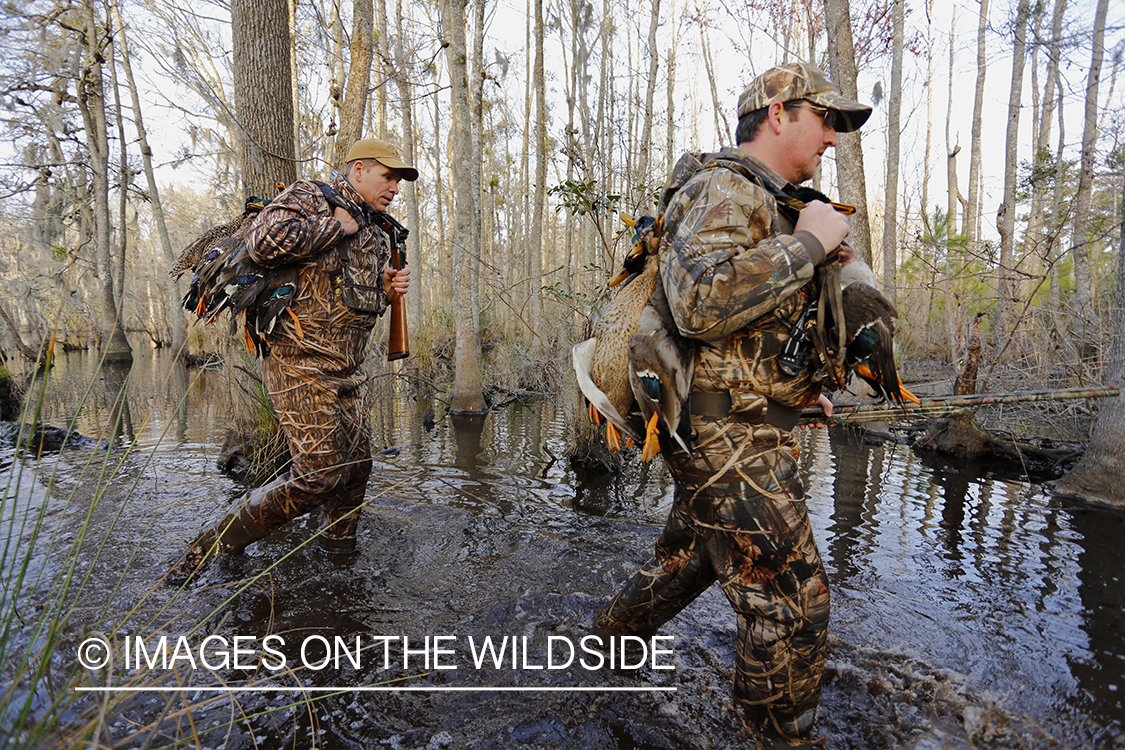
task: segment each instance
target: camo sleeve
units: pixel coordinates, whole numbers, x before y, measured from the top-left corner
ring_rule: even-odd
[[[772,310],[813,278],[815,265],[824,259],[824,248],[811,233],[782,234],[774,200],[761,187],[725,168],[704,171],[688,181],[669,203],[665,218],[665,246],[660,269],[665,291],[681,334],[713,343],[742,328]]]
[[[270,202],[258,215],[245,235],[250,256],[258,264],[270,268],[317,256],[344,236],[343,226],[327,211],[327,203],[319,187],[314,183],[302,180],[295,183]]]

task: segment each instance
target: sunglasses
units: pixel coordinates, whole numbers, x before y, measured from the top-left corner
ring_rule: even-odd
[[[820,116],[826,129],[832,130],[836,130],[838,112],[832,109],[807,102],[803,102],[795,106],[795,108],[804,108],[812,111]]]

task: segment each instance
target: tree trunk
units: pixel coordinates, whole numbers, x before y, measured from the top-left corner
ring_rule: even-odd
[[[948,242],[958,235],[958,219],[957,204],[960,197],[957,175],[956,158],[961,149],[959,142],[955,143],[951,136],[950,129],[952,116],[954,96],[954,73],[956,14],[956,7],[954,6],[951,16],[947,103],[945,130],[947,153],[947,219],[948,223],[947,238],[947,252],[952,252]]]
[[[1074,261],[1075,285],[1075,317],[1079,330],[1078,338],[1082,359],[1087,360],[1096,354],[1095,343],[1091,339],[1094,334],[1088,327],[1093,311],[1093,282],[1090,264],[1087,226],[1093,185],[1096,153],[1098,92],[1104,49],[1105,28],[1108,0],[1099,0],[1096,9],[1092,39],[1092,59],[1087,80],[1080,176],[1072,225],[1071,250]]]
[[[652,0],[650,22],[648,36],[648,77],[645,100],[645,107],[642,114],[643,120],[642,131],[640,141],[640,156],[637,175],[641,183],[648,185],[651,153],[652,130],[654,99],[657,78],[659,55],[657,41],[657,34],[659,23],[660,0]]]
[[[132,176],[128,162],[127,143],[124,122],[124,113],[120,98],[120,88],[117,77],[116,49],[112,39],[112,21],[110,21],[111,39],[105,48],[109,55],[110,83],[114,98],[113,110],[118,139],[119,157],[118,212],[117,241],[110,244],[117,247],[117,266],[115,280],[115,289],[118,307],[118,317],[123,323],[125,319],[124,307],[126,268],[128,254],[129,238],[127,213],[128,205],[128,191]]]
[[[717,87],[709,45],[706,16],[702,16],[699,22],[700,27],[701,50],[704,61],[712,102],[712,109],[715,120],[715,125],[717,145],[721,147],[728,144],[732,144],[733,140],[729,127],[726,123],[725,110],[717,91]],[[722,117],[724,125],[719,124]]]
[[[471,119],[469,111],[465,30],[466,0],[443,0],[441,7],[442,25],[450,36],[446,52],[450,68],[451,94],[453,108],[451,170],[452,183],[460,187],[456,195],[456,229],[454,233],[454,268],[456,276],[454,295],[455,316],[454,388],[451,401],[451,412],[457,414],[483,413],[487,408],[481,392],[479,322],[477,312],[473,308],[474,289],[478,280],[478,274],[473,274],[473,256],[479,248],[473,246],[472,188],[473,180]]]
[[[469,264],[472,282],[472,315],[477,324],[478,352],[479,348],[479,322],[482,306],[480,292],[483,260],[485,256],[484,236],[483,179],[485,164],[484,139],[484,84],[486,77],[484,65],[484,11],[486,0],[474,0],[474,32],[471,59],[473,73],[472,86],[468,99],[471,104],[470,132],[472,137],[472,167],[469,193],[470,201],[471,254],[466,259]]]
[[[1062,22],[1067,0],[1056,0],[1052,18],[1052,29],[1048,52],[1047,78],[1036,158],[1038,163],[1047,166],[1051,161],[1049,140],[1055,111],[1062,115],[1062,88],[1060,78],[1060,54],[1062,43]],[[1058,255],[1056,227],[1053,221],[1055,211],[1047,211],[1048,198],[1046,192],[1046,180],[1043,180],[1033,200],[1032,217],[1039,229],[1039,235],[1032,238],[1038,245],[1041,257],[1048,270],[1050,281],[1051,310],[1058,310],[1058,271],[1055,259]],[[1056,183],[1061,186],[1063,179],[1055,179]],[[1048,219],[1052,220],[1048,226]]]
[[[1010,337],[1015,335],[1009,320],[1016,302],[1015,258],[1016,186],[1019,126],[1026,48],[1026,29],[1030,11],[1028,0],[1021,0],[1017,12],[1012,72],[1007,121],[1003,203],[1001,210],[1001,244],[998,273],[996,322],[993,331],[993,348],[997,355],[1005,348]]]
[[[1125,474],[1125,224],[1122,224],[1119,243],[1116,297],[1114,309],[1113,338],[1107,360],[1106,385],[1122,387],[1123,392],[1114,398],[1102,400],[1089,445],[1085,454],[1072,470],[1051,488],[1060,495],[1080,498],[1093,503],[1125,507],[1125,484],[1120,480]],[[1122,182],[1121,209],[1125,216],[1125,182]],[[1104,0],[1098,5],[1104,8]]]
[[[353,144],[362,137],[362,131],[367,105],[367,97],[373,53],[374,24],[372,0],[353,0],[353,25],[350,46],[350,66],[346,83],[344,97],[340,110],[340,122],[335,144],[332,167],[341,168],[348,152]]]
[[[672,47],[667,53],[667,88],[666,92],[667,110],[665,156],[665,163],[664,172],[665,176],[670,174],[674,166],[676,156],[674,146],[674,139],[676,130],[675,121],[675,64],[678,39],[674,37]]]
[[[411,78],[412,67],[409,63],[402,4],[402,0],[396,2],[396,27],[398,34],[394,62],[394,73],[399,94],[403,123],[403,146],[404,157],[408,164],[417,165],[414,126],[414,117]],[[422,270],[421,248],[423,247],[417,185],[413,181],[406,181],[404,193],[407,215],[407,226],[410,233],[412,254],[407,257],[408,263],[414,265],[417,273]],[[421,331],[422,319],[421,295],[416,295],[413,303],[409,305],[409,324],[414,331]],[[428,277],[432,279],[434,274],[428,273]]]
[[[124,362],[132,360],[132,353],[119,317],[113,277],[114,276],[110,250],[110,222],[108,162],[108,139],[102,68],[105,38],[99,38],[98,28],[105,28],[96,22],[93,0],[84,0],[83,7],[84,17],[83,40],[85,60],[78,86],[78,100],[86,132],[93,199],[92,214],[96,275],[99,281],[100,301],[100,332],[103,348],[103,359],[107,362]]]
[[[378,0],[375,7],[376,19],[375,54],[378,61],[378,80],[376,88],[376,128],[375,137],[386,140],[389,132],[388,119],[387,90],[386,83],[390,74],[389,69],[390,56],[388,47],[389,41],[387,30],[386,0]]]
[[[977,43],[977,69],[970,149],[970,168],[968,180],[968,203],[962,233],[967,239],[970,252],[976,252],[979,226],[980,206],[979,188],[982,156],[981,145],[983,114],[983,103],[986,72],[986,35],[988,23],[988,0],[980,0],[981,4],[979,16]]]
[[[859,131],[839,135],[836,158],[838,187],[841,202],[857,206],[857,211],[850,219],[850,233],[848,242],[862,259],[869,263],[872,259],[871,241],[861,137]],[[828,36],[828,46],[832,80],[837,85],[844,96],[858,100],[857,77],[858,73],[855,57],[849,6],[848,0],[825,0],[825,19]]]
[[[174,264],[177,257],[172,247],[152,163],[152,150],[149,144],[138,91],[133,74],[125,27],[121,19],[118,1],[114,0],[111,6],[118,29],[122,61],[130,96],[142,159],[142,166],[146,177],[148,196],[164,259],[168,269]],[[164,303],[172,334],[171,349],[177,357],[186,352],[187,336],[187,321],[181,306],[182,293],[178,284],[166,276],[161,275],[161,286],[166,292]]]
[[[517,218],[521,230],[519,234],[521,245],[525,248],[520,269],[523,280],[524,297],[521,303],[519,312],[524,321],[528,323],[528,317],[531,313],[531,303],[533,296],[538,296],[538,288],[534,285],[531,273],[533,228],[532,224],[530,176],[531,130],[531,116],[533,104],[533,63],[531,54],[532,46],[532,20],[534,14],[529,0],[525,23],[525,48],[530,53],[525,56],[524,95],[524,114],[522,126],[522,152],[520,158],[520,203],[521,209]],[[597,127],[601,127],[601,111]],[[531,329],[534,334],[534,323],[530,322]]]
[[[547,114],[545,98],[546,90],[544,63],[544,41],[545,29],[543,10],[543,0],[534,0],[535,28],[535,58],[533,74],[536,103],[535,126],[535,148],[536,158],[534,203],[532,213],[531,241],[529,245],[529,276],[531,280],[531,325],[541,345],[543,344],[542,332],[542,301],[544,230],[546,194],[547,163],[548,159],[546,129]]]
[[[892,304],[896,304],[897,233],[898,189],[901,124],[902,63],[904,27],[904,0],[894,0],[893,19],[894,24],[890,102],[888,121],[888,144],[886,158],[886,178],[884,219],[882,245],[883,257],[883,294]]]
[[[240,164],[245,192],[249,194],[269,198],[275,195],[277,182],[289,184],[297,179],[294,141],[295,111],[291,94],[293,77],[290,53],[292,45],[288,0],[231,0],[233,54],[232,67],[236,112],[239,125]]]
[[[931,173],[931,158],[933,135],[933,83],[936,77],[934,69],[934,57],[933,24],[929,23],[926,28],[926,55],[927,71],[926,102],[926,139],[923,165],[923,176],[921,198],[922,215],[929,215],[929,185]],[[926,0],[926,7],[927,16],[932,18],[932,0]]]

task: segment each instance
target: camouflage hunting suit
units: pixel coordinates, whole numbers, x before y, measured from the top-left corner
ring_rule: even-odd
[[[369,418],[365,407],[366,377],[363,365],[371,331],[388,304],[380,278],[390,255],[387,235],[370,223],[371,211],[343,177],[337,175],[330,184],[341,196],[362,208],[359,232],[347,237],[318,185],[304,181],[296,182],[264,208],[245,236],[253,260],[266,268],[299,263],[298,292],[287,313],[281,315],[273,332],[266,336],[270,353],[262,362],[263,382],[277,414],[293,459],[291,469],[273,482],[249,492],[243,504],[267,534],[295,517],[321,507],[329,538],[354,539],[371,466]],[[367,298],[362,311],[346,304],[344,265],[366,269]]]
[[[811,531],[797,468],[798,445],[791,432],[756,420],[766,396],[796,410],[816,404],[821,389],[812,365],[793,377],[781,371],[776,360],[792,326],[814,297],[815,266],[824,260],[825,250],[813,235],[798,231],[779,215],[773,197],[750,177],[774,180],[777,188],[791,187],[761,162],[733,148],[685,164],[686,156],[668,180],[673,186],[685,168],[694,174],[674,193],[666,189],[665,234],[660,267],[665,292],[681,333],[701,341],[695,372],[695,390],[730,393],[735,406],[727,417],[692,416],[694,456],[665,446],[664,455],[676,484],[675,503],[652,558],[598,616],[597,625],[610,634],[649,637],[717,580],[738,617],[738,638],[734,697],[752,719],[790,736],[802,736],[812,727],[824,666],[829,608],[828,582]]]

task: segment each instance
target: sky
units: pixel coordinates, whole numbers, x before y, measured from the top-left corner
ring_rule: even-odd
[[[950,137],[963,148],[957,162],[961,193],[966,195],[976,66],[976,31],[980,4],[971,0],[933,3],[932,16],[934,55],[932,88],[928,87],[926,57],[907,54],[904,64],[899,208],[916,214],[920,205],[925,156],[928,89],[932,92],[929,209],[946,203],[946,111],[949,94],[950,21],[956,13]],[[988,34],[983,139],[983,204],[982,229],[985,237],[996,237],[995,214],[1002,198],[1007,111],[1012,72],[1012,43],[998,34],[1014,13],[1013,0],[992,0],[989,14],[992,31]],[[715,24],[709,41],[716,67],[718,90],[732,123],[737,94],[756,74],[783,58],[775,43],[761,30],[738,28],[729,14],[715,7],[709,13]],[[698,51],[698,31],[686,26],[677,57],[677,120],[684,124],[677,136],[677,150],[714,149],[717,145],[709,86]],[[504,85],[517,102],[522,102],[527,4],[516,0],[499,0],[489,6],[487,58],[500,51],[511,59]],[[886,170],[888,98],[884,97],[862,130],[869,199],[873,213],[882,203]],[[1066,138],[1071,156],[1076,159],[1082,133],[1082,109],[1090,52],[1088,44],[1065,55],[1063,73],[1066,96]],[[549,37],[547,66],[553,109],[551,132],[558,136],[565,124],[565,106],[562,100],[563,63],[558,33]],[[874,104],[872,93],[878,84],[885,93],[890,91],[890,55],[863,68],[858,79],[861,100]],[[1028,69],[1024,77],[1024,108],[1020,117],[1019,158],[1026,161],[1031,155],[1031,75]],[[1092,25],[1093,0],[1071,0],[1065,21],[1087,36]],[[688,2],[694,8],[697,0],[662,0],[661,51],[671,42],[671,27]],[[1125,3],[1111,2],[1106,46],[1112,51],[1122,46]],[[167,154],[187,138],[177,117],[164,127],[153,134]],[[1121,85],[1110,94],[1112,59],[1107,55],[1099,95],[1100,102],[1122,109]],[[914,8],[906,23],[924,35],[924,9]],[[661,69],[656,94],[659,121],[664,112],[665,72]],[[753,41],[753,62],[741,53],[728,39]],[[647,32],[648,14],[618,21],[637,25],[639,35]],[[160,180],[185,180],[185,170],[163,169]],[[834,195],[831,163],[821,186]],[[821,37],[817,50],[824,55],[825,37]],[[1058,134],[1056,122],[1051,140],[1053,148]],[[162,85],[158,79],[150,79],[152,89]],[[512,149],[522,147],[513,138]]]

